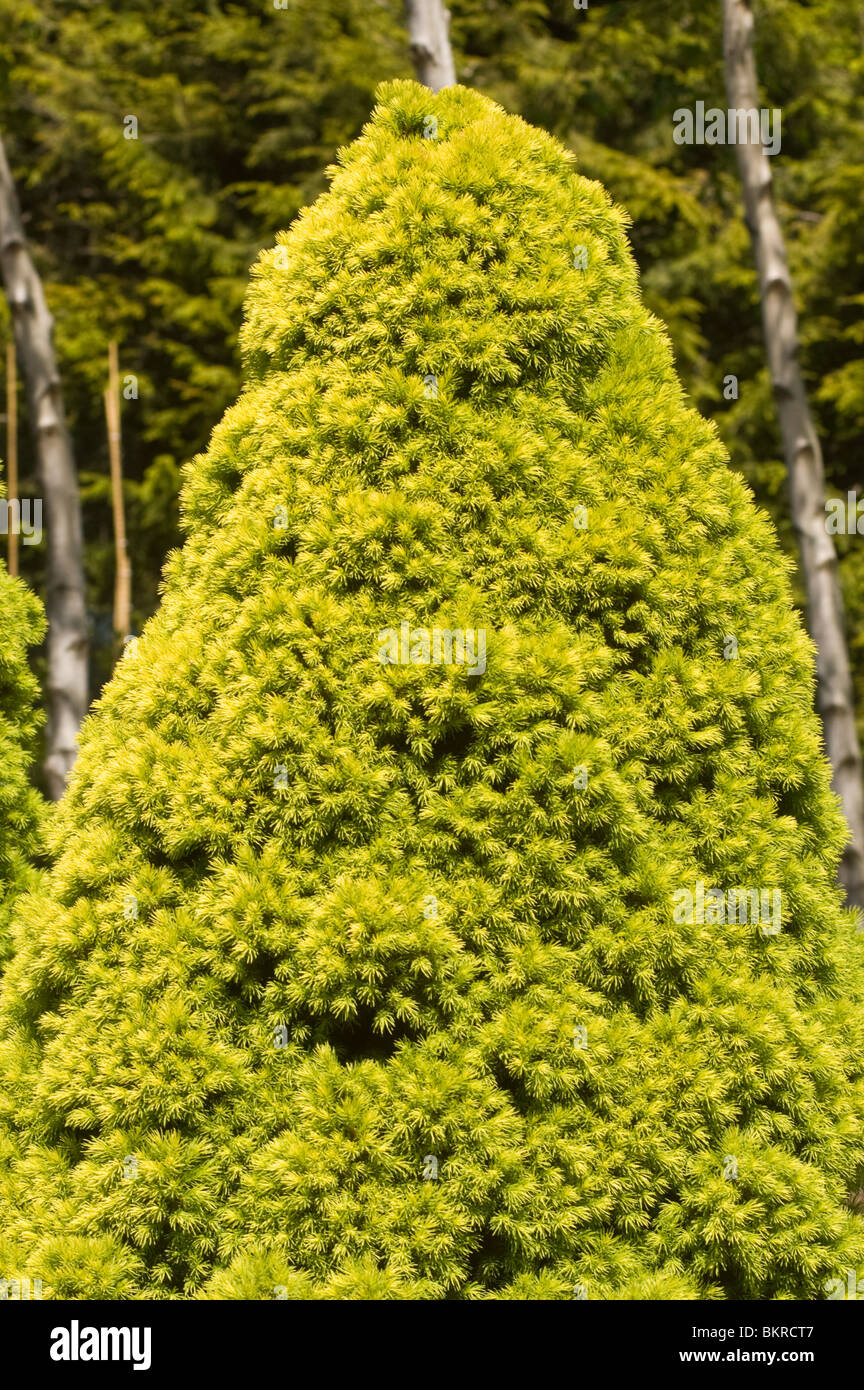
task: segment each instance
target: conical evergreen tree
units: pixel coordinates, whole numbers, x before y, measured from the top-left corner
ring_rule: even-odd
[[[64,1297],[531,1298],[814,1297],[864,1255],[861,1224],[843,1199],[862,1157],[860,942],[833,881],[844,834],[812,710],[813,664],[772,527],[728,465],[714,429],[685,403],[664,331],[642,307],[622,214],[552,139],[458,86],[436,95],[405,81],[385,86],[371,124],[341,159],[330,189],[256,265],[243,335],[248,387],[185,478],[186,545],[168,564],[162,609],[121,664],[84,732],[80,759],[55,832],[55,864],[41,891],[23,899],[4,997],[0,1264]]]
[[[39,688],[27,661],[27,647],[40,641],[44,632],[44,614],[37,598],[16,578],[12,578],[0,561],[0,971],[11,949],[10,918],[15,896],[33,883],[33,858],[38,854],[45,802],[28,779],[35,752],[34,743],[42,718],[35,706]],[[0,509],[7,507],[0,491]]]

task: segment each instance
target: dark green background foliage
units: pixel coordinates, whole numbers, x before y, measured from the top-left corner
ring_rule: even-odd
[[[16,913],[17,953],[5,980],[2,1038],[0,1265],[66,1296],[571,1298],[580,1284],[591,1298],[819,1297],[827,1279],[864,1258],[860,1221],[843,1204],[862,1154],[860,945],[833,881],[843,833],[812,711],[812,663],[771,523],[730,468],[715,428],[686,403],[665,331],[642,304],[622,213],[553,140],[462,87],[440,94],[391,83],[363,137],[344,152],[331,189],[258,259],[241,336],[248,383],[186,475],[183,504],[188,540],[169,565],[163,606],[104,691],[53,831],[54,867]],[[765,886],[783,892],[783,930],[773,938],[746,924],[677,926],[671,896],[700,879],[720,888]],[[488,668],[379,664],[379,631],[401,623],[486,630]],[[727,634],[738,636],[738,659],[723,659]],[[438,139],[422,138],[427,115],[438,117]]]
[[[83,483],[91,612],[95,623],[94,680],[104,679],[111,666],[110,619],[114,565],[103,402],[108,339],[118,337],[122,372],[137,375],[139,398],[122,403],[136,630],[156,606],[159,577],[166,553],[179,539],[176,516],[180,466],[205,444],[214,422],[238,393],[240,381],[236,337],[249,266],[257,254],[324,187],[324,169],[339,144],[354,137],[368,115],[377,81],[395,71],[407,71],[400,16],[373,4],[305,4],[278,12],[263,0],[239,4],[186,4],[184,0],[132,0],[129,4],[0,1],[0,119],[31,236],[55,316],[66,398]],[[123,138],[127,114],[138,118],[138,140]]]
[[[250,262],[323,186],[323,168],[366,120],[378,80],[412,73],[399,0],[290,0],[286,11],[259,0],[127,0],[120,8],[104,0],[0,0],[0,118],[53,308],[81,471],[86,475],[88,566],[98,641],[93,676],[105,677],[111,655],[106,640],[113,570],[102,398],[106,339],[119,336],[123,370],[139,374],[140,398],[123,404],[136,622],[153,612],[162,560],[175,541],[179,466],[206,443],[208,431],[240,388],[235,328]],[[702,412],[715,417],[732,456],[773,516],[788,554],[794,555],[778,431],[764,360],[756,283],[732,150],[673,144],[672,112],[701,100],[725,108],[719,5],[593,0],[587,12],[575,12],[569,0],[452,0],[452,33],[460,78],[560,137],[577,155],[581,171],[601,180],[634,219],[630,234],[648,304],[669,328],[680,376]],[[802,320],[802,359],[834,491],[859,486],[864,403],[862,303],[864,260],[860,190],[864,181],[864,52],[859,0],[758,0],[757,55],[765,104],[783,108],[783,150],[772,165]],[[864,567],[859,539],[839,537],[859,710],[864,709]],[[721,385],[728,372],[740,377],[740,400],[724,401]],[[139,117],[139,140],[123,139],[123,116]],[[26,556],[29,579],[40,581],[36,551]]]

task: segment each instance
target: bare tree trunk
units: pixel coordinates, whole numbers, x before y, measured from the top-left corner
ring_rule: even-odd
[[[405,0],[405,10],[412,56],[418,81],[428,87],[434,92],[456,83],[455,68],[449,37],[450,14],[441,0]]]
[[[123,489],[118,351],[116,342],[112,340],[109,345],[109,385],[105,393],[105,404],[109,446],[115,550],[114,630],[118,653],[130,631],[131,593],[131,572],[126,534]]]
[[[71,443],[66,425],[61,385],[53,347],[53,323],[39,278],[26,247],[16,192],[0,137],[0,265],[12,315],[17,351],[27,384],[31,423],[35,437],[39,478],[46,511],[47,564],[46,609],[49,622],[47,645],[47,684],[48,714],[44,773],[48,793],[54,800],[60,797],[77,753],[76,737],[87,707],[87,631],[80,501]]]
[[[747,218],[761,286],[763,327],[767,356],[782,433],[789,485],[792,517],[798,537],[809,610],[809,627],[817,649],[818,705],[823,723],[825,746],[833,771],[833,786],[841,800],[851,835],[839,873],[851,905],[864,906],[864,796],[860,753],[855,725],[852,686],[835,549],[826,527],[824,470],[820,446],[813,424],[798,361],[797,318],[783,237],[773,202],[771,165],[760,140],[749,142],[735,144]],[[748,0],[724,0],[724,54],[727,97],[730,109],[759,110],[758,85],[753,45],[754,21]]]

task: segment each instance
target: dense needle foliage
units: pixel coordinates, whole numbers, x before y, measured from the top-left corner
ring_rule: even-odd
[[[28,775],[41,718],[35,707],[39,688],[27,664],[27,648],[40,640],[45,629],[41,605],[19,580],[12,577],[0,562],[0,963],[5,958],[9,945],[9,918],[14,897],[32,880],[32,860],[38,854],[44,806],[42,799],[31,785]],[[0,509],[6,510],[7,504],[0,493]]]
[[[323,187],[323,168],[367,119],[377,82],[413,72],[401,0],[210,0],[194,6],[181,0],[0,0],[0,126],[24,209],[27,231],[56,321],[60,368],[81,477],[95,692],[110,670],[114,562],[108,458],[103,406],[108,338],[119,339],[121,372],[136,376],[138,397],[123,400],[123,448],[135,629],[154,611],[163,558],[176,543],[180,463],[199,450],[238,388],[237,330],[250,262]],[[582,11],[566,0],[448,0],[458,77],[559,138],[628,211],[645,302],[668,326],[681,379],[699,409],[716,420],[732,459],[775,519],[785,550],[797,560],[778,425],[765,360],[758,286],[732,148],[675,144],[672,113],[698,102],[725,107],[721,5],[685,0],[670,6],[594,0]],[[800,317],[802,364],[833,494],[859,486],[864,421],[864,261],[860,188],[864,179],[864,61],[859,0],[773,0],[755,6],[757,60],[764,106],[782,109],[782,151],[771,165]],[[862,740],[864,736],[864,547],[856,536],[837,538]],[[24,557],[24,576],[42,593],[44,549],[34,546]],[[20,462],[27,486],[35,470],[26,429]],[[723,396],[728,373],[739,379],[739,399]],[[129,115],[138,121],[137,138],[126,138]]]
[[[843,1200],[862,1155],[860,942],[833,881],[844,834],[812,711],[812,661],[773,528],[728,464],[716,431],[684,399],[664,330],[642,305],[622,214],[552,138],[461,87],[437,95],[403,81],[384,86],[371,124],[343,153],[330,190],[256,264],[242,336],[247,385],[185,477],[186,544],[168,563],[162,608],[124,658],[84,731],[81,756],[54,830],[54,866],[39,890],[21,901],[1,1012],[0,1265],[63,1296],[809,1298],[864,1254],[861,1225]],[[675,920],[674,896],[698,885],[782,893],[782,927]],[[485,662],[380,661],[384,631],[485,633]]]

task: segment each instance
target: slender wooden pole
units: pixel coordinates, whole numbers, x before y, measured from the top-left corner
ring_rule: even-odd
[[[7,423],[7,457],[8,555],[8,568],[10,575],[18,576],[18,530],[14,523],[14,512],[13,505],[18,499],[18,446],[17,413],[17,362],[14,341],[7,344],[6,357]]]
[[[104,396],[108,433],[116,562],[113,629],[120,645],[129,633],[131,618],[131,569],[128,556],[123,492],[118,352],[116,340],[109,343],[109,384]]]

